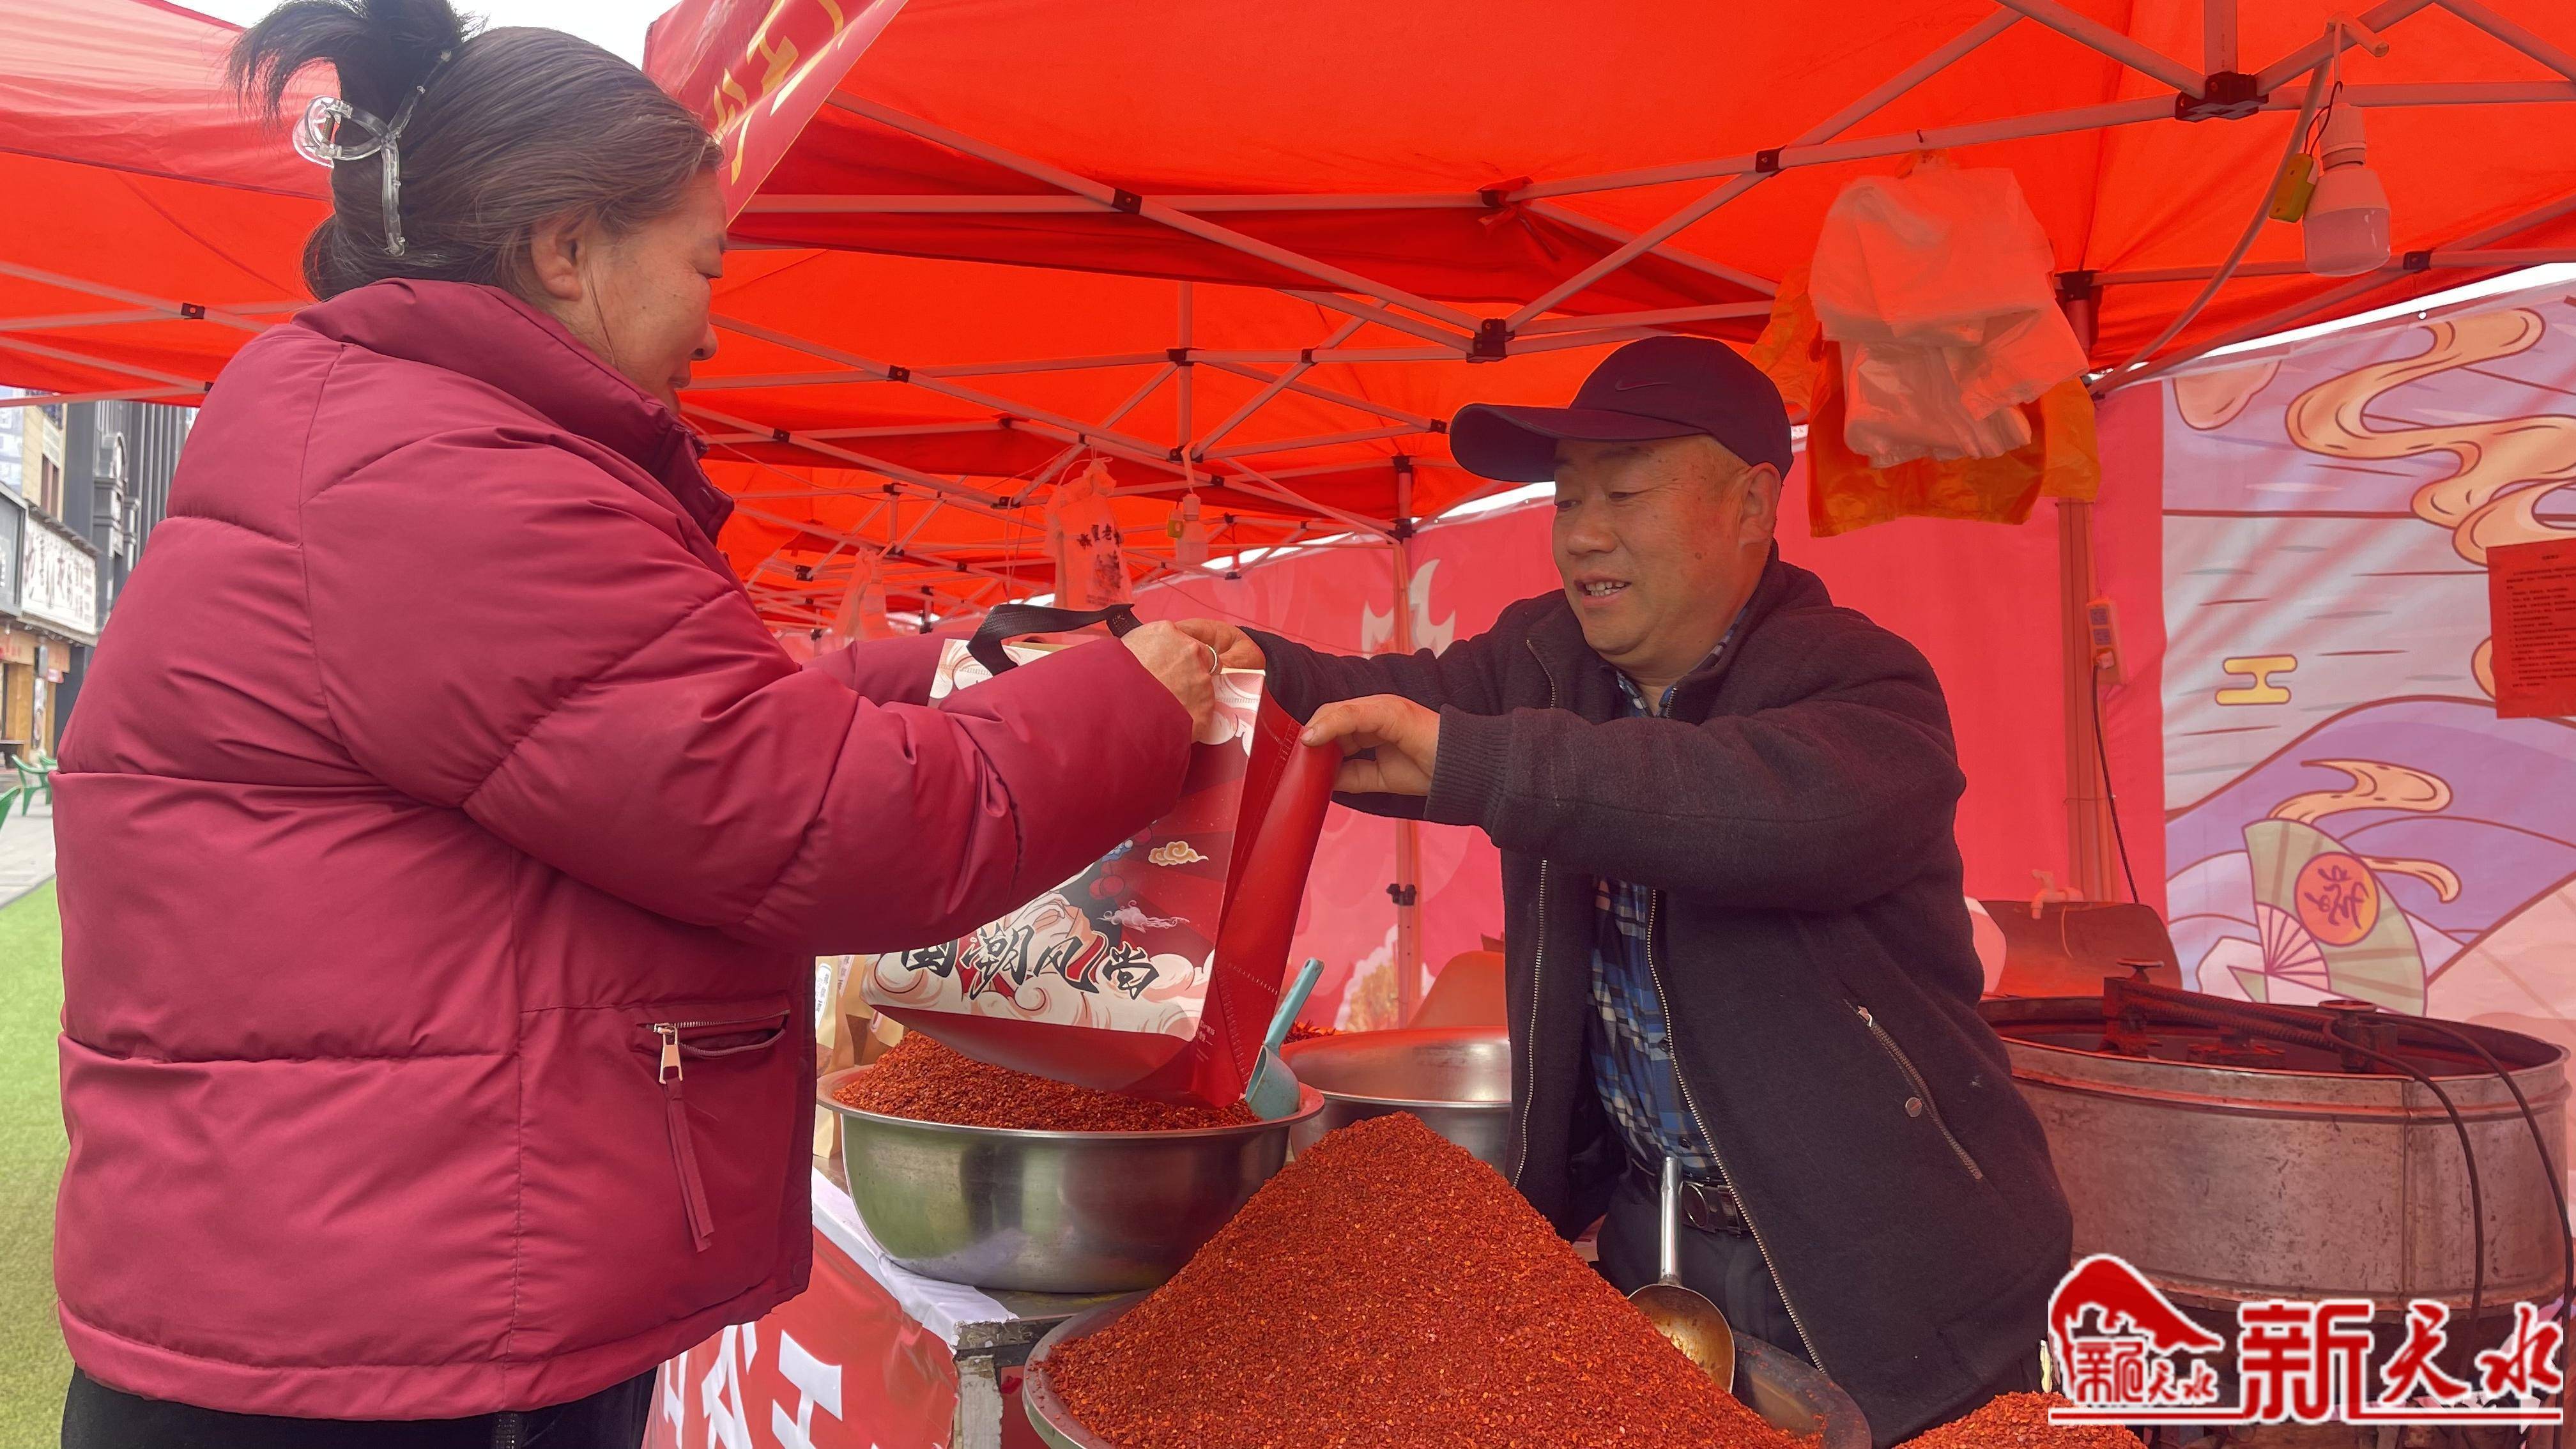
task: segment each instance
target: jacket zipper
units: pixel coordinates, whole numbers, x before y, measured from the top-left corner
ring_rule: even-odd
[[[1665,1029],[1673,1063],[1674,1078],[1691,1121],[1716,1158],[1720,1174],[1732,1192],[1735,1180],[1726,1162],[1718,1137],[1706,1127],[1682,1068],[1677,1039],[1678,1018],[1673,1011],[1661,975],[1655,944],[1662,892],[1651,889],[1645,942],[1647,961],[1665,1017]],[[1832,1378],[1804,1324],[1786,1282],[1781,1279],[1747,1200],[1737,1191],[1735,1202],[1791,1321],[1810,1362],[1828,1378]]]
[[[1520,1145],[1510,1180],[1517,1189],[1526,1167],[1529,1149],[1529,1124],[1535,1096],[1535,1063],[1539,1004],[1547,939],[1546,926],[1548,860],[1541,856],[1535,912],[1536,945],[1533,960],[1523,1068],[1523,1102],[1519,1127]],[[1548,682],[1548,709],[1557,708],[1558,690],[1557,682],[1533,639],[1524,641]]]
[[[702,1253],[712,1248],[714,1224],[686,1113],[681,1033],[685,1030],[724,1027],[749,1028],[773,1024],[780,1019],[774,1015],[748,1019],[652,1023],[649,1027],[660,1039],[657,1079],[665,1096],[666,1127],[681,1183],[683,1201],[695,1250]]]
[[[1854,1004],[1854,1010],[1882,1049],[1898,1067],[1907,1080],[1917,1101],[1939,1131],[1953,1153],[1972,1179],[1983,1181],[1982,1169],[1950,1129],[1925,1081],[1900,1047],[1866,1007]]]

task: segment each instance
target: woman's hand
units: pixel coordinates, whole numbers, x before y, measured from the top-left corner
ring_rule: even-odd
[[[1441,715],[1400,695],[1378,695],[1324,705],[1314,712],[1301,738],[1309,746],[1337,743],[1346,757],[1338,768],[1334,789],[1346,793],[1427,797],[1436,768]]]
[[[1263,670],[1266,666],[1266,657],[1256,642],[1241,629],[1231,624],[1211,619],[1183,619],[1172,621],[1174,627],[1218,651],[1223,667],[1230,670]]]
[[[1220,657],[1220,648],[1169,622],[1157,621],[1141,625],[1124,636],[1120,641],[1191,714],[1193,739],[1208,735],[1216,707],[1214,680]]]

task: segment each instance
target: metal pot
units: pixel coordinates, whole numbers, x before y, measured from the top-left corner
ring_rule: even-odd
[[[836,1090],[872,1069],[860,1066],[824,1075],[819,1084],[819,1104],[840,1117],[851,1200],[864,1226],[895,1263],[926,1276],[992,1289],[1078,1294],[1130,1291],[1157,1286],[1176,1272],[1285,1162],[1291,1130],[1324,1110],[1320,1095],[1303,1090],[1299,1112],[1289,1118],[1240,1126],[1157,1132],[1041,1132],[934,1124],[861,1111],[835,1101]]]
[[[1321,1093],[1326,1104],[1321,1115],[1299,1130],[1292,1141],[1300,1151],[1329,1131],[1363,1119],[1400,1111],[1414,1114],[1435,1132],[1500,1170],[1508,1172],[1504,1154],[1511,1125],[1512,1067],[1508,1034],[1487,1028],[1444,1028],[1342,1033],[1288,1044],[1281,1055],[1301,1081]]]
[[[2224,1312],[2249,1299],[2367,1296],[2392,1316],[2414,1297],[2468,1305],[2473,1265],[2466,1172],[2452,1122],[2428,1090],[2403,1075],[2342,1071],[2334,1056],[2186,1022],[2107,1031],[2103,999],[2077,997],[1987,1000],[1980,1010],[2003,1036],[2015,1082],[2039,1118],[2073,1214],[2075,1253],[2119,1253],[2186,1306]],[[2391,1046],[2440,1083],[2465,1120],[2479,1170],[2485,1213],[2484,1305],[2554,1296],[2562,1269],[2556,1209],[2543,1164],[2510,1091],[2482,1064],[2390,1014]],[[2456,1023],[2502,1061],[2529,1101],[2553,1152],[2564,1142],[2565,1050],[2530,1036]]]
[[[1773,1426],[1815,1444],[1817,1449],[1870,1449],[1871,1431],[1856,1403],[1819,1372],[1794,1356],[1759,1340],[1739,1334],[1735,1397]],[[1047,1363],[1058,1344],[1102,1330],[1144,1299],[1140,1296],[1095,1308],[1066,1320],[1043,1337],[1029,1356],[1022,1391],[1023,1406],[1032,1426],[1052,1449],[1119,1449],[1084,1429],[1053,1390],[1047,1374]]]

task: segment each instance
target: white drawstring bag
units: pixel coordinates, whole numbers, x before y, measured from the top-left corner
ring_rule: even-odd
[[[1848,407],[1844,441],[1878,468],[1916,458],[1993,457],[2026,445],[2032,437],[2018,407],[2086,368],[2086,354],[2054,302],[2053,251],[2011,171],[2000,169],[1960,170],[1938,154],[1922,158],[1906,176],[1859,178],[1844,189],[1822,223],[1811,268],[1810,291],[1823,335],[1842,346]]]

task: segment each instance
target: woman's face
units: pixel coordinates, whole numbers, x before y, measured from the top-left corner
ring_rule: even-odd
[[[676,408],[676,393],[690,382],[692,363],[712,357],[718,345],[710,321],[712,283],[723,274],[725,214],[714,174],[698,175],[673,211],[619,234],[608,234],[593,221],[569,222],[543,227],[530,242],[539,302],[585,344],[638,387]]]

